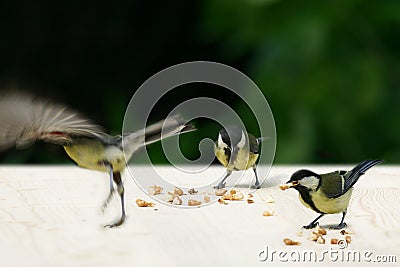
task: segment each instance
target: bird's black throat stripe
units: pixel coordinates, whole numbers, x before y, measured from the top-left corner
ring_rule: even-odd
[[[231,157],[231,152],[230,148],[226,147],[225,149],[224,147],[224,152],[227,157],[227,158],[228,163]]]
[[[314,211],[321,214],[325,214],[325,213],[319,210],[315,205],[312,199],[309,191],[310,190],[303,186],[297,186],[296,189],[300,194],[302,199],[304,200],[304,202],[308,204]]]

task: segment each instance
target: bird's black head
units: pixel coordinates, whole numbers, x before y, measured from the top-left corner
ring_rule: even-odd
[[[224,143],[229,147],[235,147],[239,144],[243,143],[243,147],[245,143],[246,145],[247,137],[247,133],[239,127],[237,126],[227,126],[227,127],[220,130],[218,139]]]
[[[293,188],[298,189],[296,188],[302,187],[309,188],[309,189],[317,187],[319,183],[320,177],[321,179],[320,175],[313,172],[309,170],[302,169],[293,173],[291,177],[287,183],[291,183]]]

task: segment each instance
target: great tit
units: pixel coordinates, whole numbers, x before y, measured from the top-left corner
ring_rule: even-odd
[[[70,158],[80,167],[109,173],[110,189],[108,196],[101,207],[103,212],[114,194],[113,180],[115,182],[121,203],[121,217],[113,223],[105,225],[105,227],[113,227],[122,225],[126,218],[124,204],[124,189],[121,174],[130,158],[141,148],[164,138],[196,129],[190,124],[185,124],[181,117],[177,115],[168,118],[138,131],[121,136],[111,136],[103,132],[102,128],[96,125],[78,113],[62,105],[52,103],[42,99],[38,99],[25,93],[7,93],[0,98],[0,151],[15,146],[19,148],[24,148],[39,140],[56,144],[62,145]]]
[[[228,126],[219,131],[218,138],[215,142],[214,149],[216,157],[219,161],[226,169],[226,174],[222,180],[214,188],[220,189],[225,187],[225,181],[232,173],[234,171],[246,170],[252,167],[255,175],[256,180],[253,188],[257,189],[261,187],[258,178],[256,168],[257,167],[256,162],[259,156],[259,146],[262,141],[268,139],[263,137],[255,138],[252,134],[248,133],[237,126]]]
[[[326,214],[342,213],[342,217],[341,222],[333,229],[340,229],[346,227],[344,220],[352,193],[354,184],[358,181],[359,177],[363,175],[366,171],[374,166],[383,162],[382,160],[365,160],[349,171],[345,171],[341,170],[325,174],[318,174],[308,170],[300,170],[294,173],[286,185],[295,189],[299,192],[299,198],[302,204],[320,214],[317,218],[302,228],[309,229],[317,227],[317,221]]]

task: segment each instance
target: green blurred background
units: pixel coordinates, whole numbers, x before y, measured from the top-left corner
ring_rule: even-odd
[[[67,104],[91,117],[114,134],[120,133],[125,109],[135,90],[152,75],[169,66],[187,61],[202,60],[216,61],[237,68],[255,81],[268,100],[275,117],[278,139],[275,163],[283,164],[302,163],[353,163],[368,158],[381,158],[390,163],[400,163],[400,0],[370,1],[353,0],[331,1],[227,0],[205,0],[201,1],[98,1],[92,4],[81,1],[77,3],[53,1],[3,1],[0,5],[0,88],[18,87]],[[160,119],[168,113],[175,103],[192,97],[207,96],[222,100],[242,114],[250,132],[257,134],[259,130],[244,105],[224,89],[211,86],[190,85],[190,88],[178,88],[175,93],[167,96],[154,113],[153,120]],[[48,144],[38,144],[26,150],[1,152],[0,159],[2,163],[58,163],[69,162],[61,147]],[[197,138],[216,136],[219,125],[200,119]],[[192,136],[182,140],[183,149],[190,159],[199,156]],[[150,149],[154,163],[165,163],[159,145],[153,145]]]

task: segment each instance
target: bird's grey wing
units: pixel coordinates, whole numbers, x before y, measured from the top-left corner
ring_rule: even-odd
[[[335,171],[335,172],[324,174],[321,175],[321,179],[320,190],[322,190],[326,196],[330,197],[331,198],[335,198],[340,196],[347,192],[348,189],[344,191],[344,177],[343,175],[347,172],[345,171]]]
[[[66,144],[72,141],[71,136],[100,136],[104,134],[101,128],[82,116],[78,113],[62,105],[52,103],[42,99],[38,99],[30,95],[22,93],[7,93],[0,96],[0,149],[5,149],[15,145],[18,148],[22,148],[32,144],[37,140],[41,140],[58,144]]]
[[[258,139],[253,136],[253,135],[249,133],[248,136],[249,140],[249,144],[250,148],[249,146],[251,152],[257,154],[259,153],[259,143]]]

